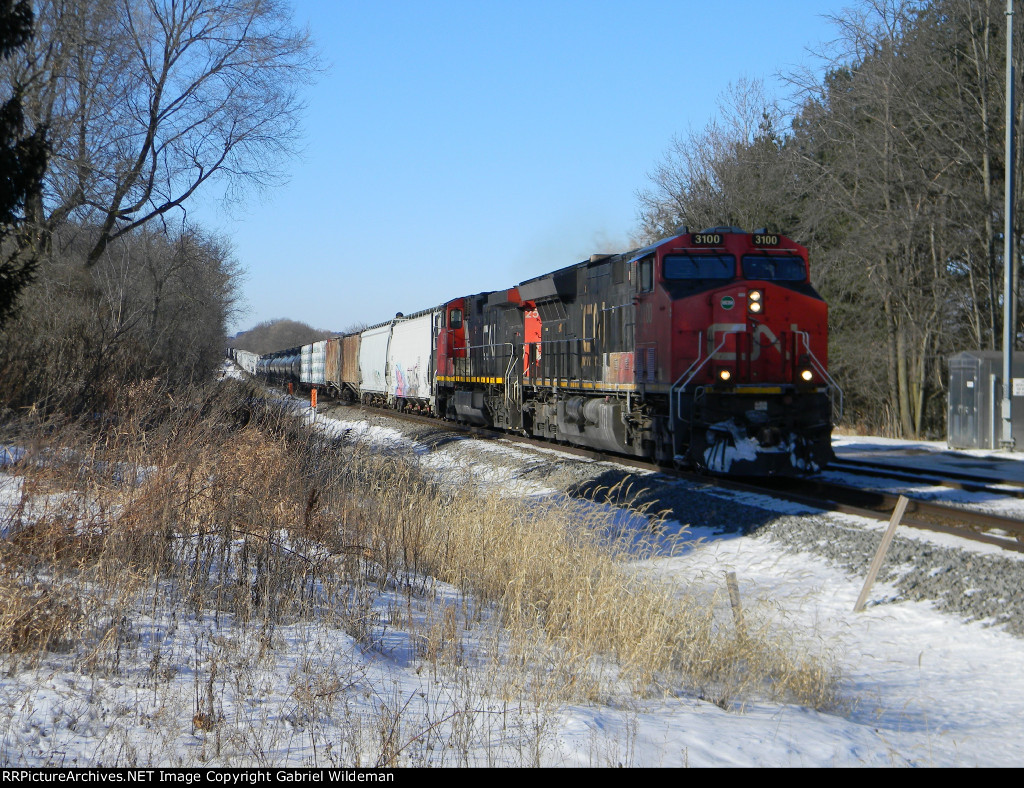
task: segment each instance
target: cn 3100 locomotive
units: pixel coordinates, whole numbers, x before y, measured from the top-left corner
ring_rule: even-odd
[[[813,473],[830,461],[833,414],[841,410],[841,392],[827,371],[827,306],[810,284],[807,250],[784,236],[763,231],[749,233],[733,227],[718,227],[692,233],[683,227],[676,236],[625,254],[601,255],[502,290],[458,297],[433,308],[372,326],[361,332],[263,356],[238,358],[250,371],[268,378],[324,388],[346,399],[522,433],[600,450],[690,466],[718,474],[765,476]]]

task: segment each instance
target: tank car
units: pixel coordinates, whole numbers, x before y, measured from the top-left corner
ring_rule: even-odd
[[[298,383],[301,375],[301,345],[261,356],[257,366],[257,374],[272,382],[281,384]]]

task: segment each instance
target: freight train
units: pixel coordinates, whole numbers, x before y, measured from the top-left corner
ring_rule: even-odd
[[[721,474],[758,476],[812,474],[832,460],[831,429],[842,408],[842,393],[827,370],[827,306],[810,283],[807,249],[781,234],[720,226],[693,233],[682,227],[675,236],[627,253],[598,255],[506,289],[457,297],[433,308],[387,320],[356,333],[262,356],[235,355],[244,369],[269,380],[322,388],[346,400],[418,413]]]

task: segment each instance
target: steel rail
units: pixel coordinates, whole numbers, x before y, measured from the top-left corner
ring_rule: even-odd
[[[882,462],[860,460],[836,459],[824,470],[848,473],[864,476],[874,476],[892,480],[918,482],[971,492],[981,492],[1006,497],[1024,498],[1024,482],[1018,480],[995,478],[983,478],[974,474],[964,472],[941,470],[917,470]],[[1011,489],[1001,488],[993,485],[1004,485]]]
[[[951,534],[966,539],[995,545],[1013,551],[1024,552],[1024,521],[999,515],[906,496],[910,500],[900,524],[919,529]],[[752,484],[732,482],[744,489],[786,499],[813,507],[867,517],[882,521],[888,520],[900,496],[896,494],[869,490],[825,481],[820,479],[809,479],[781,480],[798,490],[784,490],[756,483]]]

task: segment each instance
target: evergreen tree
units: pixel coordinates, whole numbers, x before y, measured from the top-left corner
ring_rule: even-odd
[[[7,87],[11,95],[0,107],[0,326],[12,312],[19,293],[33,278],[37,262],[26,213],[27,203],[39,197],[47,157],[45,129],[39,128],[25,136],[21,87],[13,84]],[[0,58],[5,59],[30,39],[33,28],[33,15],[28,0],[0,0]]]

